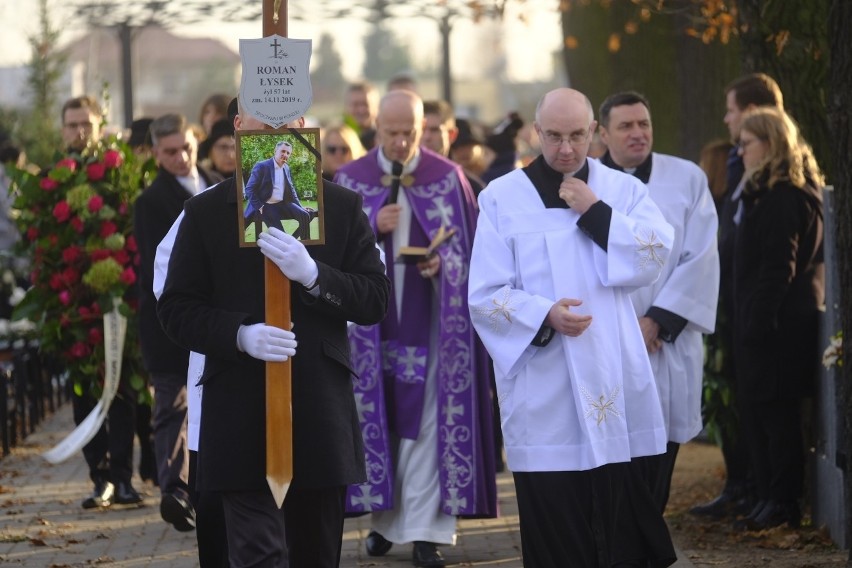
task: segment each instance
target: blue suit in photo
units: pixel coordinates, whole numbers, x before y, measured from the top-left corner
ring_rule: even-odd
[[[300,226],[293,235],[301,239],[310,239],[310,234],[309,224],[311,219],[311,213],[302,206],[295,189],[289,165],[285,163],[283,167],[285,183],[283,200],[276,203],[266,203],[272,196],[274,183],[275,163],[273,157],[255,164],[245,187],[245,195],[248,201],[244,216],[247,221],[252,222],[258,218],[269,227],[274,227],[283,230],[282,219],[295,219]]]

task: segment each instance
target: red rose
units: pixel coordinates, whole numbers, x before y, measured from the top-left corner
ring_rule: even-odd
[[[78,234],[83,232],[84,228],[84,222],[78,216],[75,216],[70,220],[70,224],[72,227]]]
[[[128,267],[122,272],[120,276],[120,280],[127,285],[131,285],[135,283],[136,279],[135,272],[133,268]]]
[[[33,270],[30,275],[30,281],[34,283],[38,282],[40,275],[40,271],[38,270]]]
[[[58,298],[60,302],[64,305],[68,305],[71,302],[70,293],[68,290],[63,290],[58,294]]]
[[[116,224],[111,221],[104,221],[101,225],[100,233],[100,237],[104,239],[117,232],[117,228]]]
[[[111,256],[111,251],[104,249],[95,249],[90,254],[92,262],[96,262],[107,258]]]
[[[67,264],[72,264],[80,257],[82,250],[81,248],[75,245],[71,245],[63,250],[62,255],[63,262]]]
[[[87,206],[88,210],[92,213],[95,213],[102,209],[104,202],[103,198],[99,195],[95,195],[89,199]]]
[[[58,222],[62,223],[66,221],[70,218],[71,214],[71,209],[68,203],[63,200],[56,204],[53,210],[53,215]]]
[[[53,273],[50,277],[49,285],[51,289],[56,290],[61,290],[64,286],[64,284],[61,273]]]
[[[66,168],[73,172],[77,170],[77,162],[73,159],[69,158],[65,158],[58,161],[55,168]]]
[[[91,349],[85,343],[81,342],[75,342],[68,351],[68,355],[73,359],[83,358],[87,356],[91,353]]]
[[[79,274],[77,270],[71,267],[67,267],[62,273],[62,278],[66,285],[70,287],[75,284],[79,281]]]
[[[40,188],[46,191],[52,191],[58,188],[60,184],[56,181],[48,177],[45,177],[40,180]]]
[[[107,169],[112,169],[116,168],[122,164],[123,160],[122,156],[119,151],[113,150],[107,150],[104,154],[103,161],[104,159],[104,164]]]
[[[126,250],[122,249],[123,250],[116,251],[113,257],[121,266],[126,265],[130,260],[130,255]]]
[[[77,311],[81,318],[86,319],[90,318],[91,316],[91,310],[88,308],[84,306],[80,306]]]
[[[129,235],[126,240],[126,249],[132,252],[136,252],[138,250],[137,248],[137,244],[134,235]]]
[[[39,234],[39,232],[37,228],[33,226],[31,226],[27,229],[27,233],[26,233],[28,240],[33,241],[34,241],[38,238]]]
[[[55,247],[58,243],[58,236],[54,234],[50,234],[48,238],[49,244],[50,242],[51,247]]]
[[[101,310],[99,305],[96,301],[91,306],[91,311],[94,317],[95,315],[96,317],[101,315]]]
[[[96,345],[102,342],[103,338],[102,333],[100,329],[96,327],[91,327],[88,332],[88,340],[91,345]]]
[[[104,163],[99,162],[87,165],[86,172],[87,172],[87,176],[90,181],[98,181],[104,178],[106,170],[106,167]]]

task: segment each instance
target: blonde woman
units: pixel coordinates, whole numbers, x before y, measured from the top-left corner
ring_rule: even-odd
[[[819,359],[818,336],[819,315],[824,302],[822,177],[808,145],[802,140],[795,124],[782,110],[766,107],[747,112],[740,127],[739,148],[745,167],[745,182],[741,207],[734,219],[737,224],[734,257],[734,292],[735,304],[734,337],[740,417],[755,477],[759,502],[748,516],[734,525],[736,529],[759,530],[784,524],[797,528],[802,518],[798,502],[803,492],[804,448],[800,421],[802,400],[811,394]]]
[[[322,145],[322,174],[325,179],[332,180],[337,169],[349,162],[363,156],[366,152],[356,132],[350,126],[340,124],[324,129],[321,135]]]

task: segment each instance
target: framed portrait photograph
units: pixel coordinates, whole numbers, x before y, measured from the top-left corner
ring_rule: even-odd
[[[306,245],[325,243],[321,167],[319,151],[319,130],[315,128],[294,129],[286,128],[275,130],[237,131],[236,136],[238,159],[235,184],[237,193],[240,246],[257,246],[257,236],[271,227],[276,227],[299,239]]]

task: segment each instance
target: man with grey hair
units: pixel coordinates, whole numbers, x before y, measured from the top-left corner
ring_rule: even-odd
[[[596,124],[589,99],[577,90],[560,88],[546,94],[537,105],[535,128],[542,143],[542,155],[525,167],[493,180],[479,196],[480,211],[470,266],[469,302],[473,325],[493,358],[508,467],[514,474],[525,568],[563,566],[610,567],[619,499],[629,491],[627,465],[632,457],[660,454],[666,449],[666,434],[660,404],[641,332],[628,292],[657,280],[672,246],[673,231],[639,180],[586,158]],[[651,529],[667,531],[664,524]]]
[[[139,277],[139,333],[144,364],[155,392],[153,414],[154,441],[158,480],[161,492],[160,511],[162,518],[181,532],[195,529],[195,509],[190,501],[189,462],[187,443],[187,408],[186,377],[189,351],[177,345],[166,336],[156,315],[156,300],[152,291],[155,254],[158,245],[182,210],[186,200],[223,179],[219,176],[196,165],[197,140],[189,124],[181,114],[166,114],[153,121],[150,128],[154,156],[159,166],[159,171],[151,186],[141,193],[134,206],[134,232],[140,256]]]

